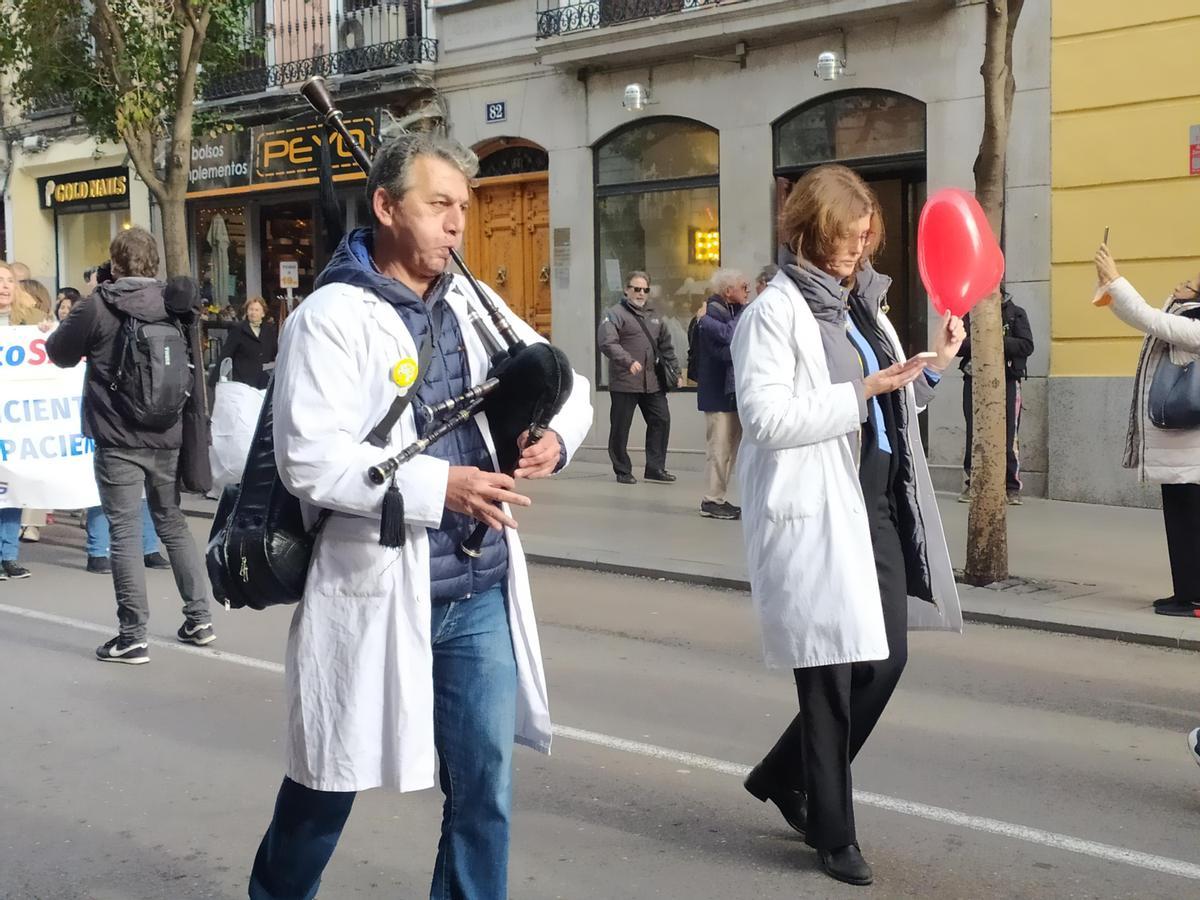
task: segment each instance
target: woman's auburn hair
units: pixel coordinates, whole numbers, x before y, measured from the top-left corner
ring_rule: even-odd
[[[871,235],[864,250],[861,262],[871,261],[884,244],[885,231],[878,200],[874,192],[857,173],[842,165],[828,164],[810,170],[798,180],[785,201],[778,223],[780,238],[799,258],[820,265],[833,256],[839,240],[851,236],[854,224],[869,214]]]

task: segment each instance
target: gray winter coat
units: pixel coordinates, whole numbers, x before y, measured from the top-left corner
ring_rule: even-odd
[[[655,371],[656,345],[657,356],[667,361],[676,371],[680,371],[669,330],[657,312],[649,306],[639,309],[624,300],[604,312],[599,326],[597,339],[600,352],[609,359],[609,387],[611,392],[656,393],[665,389],[660,383]],[[635,375],[629,371],[634,360],[641,363],[642,371]],[[649,341],[638,320],[644,323],[654,344]]]

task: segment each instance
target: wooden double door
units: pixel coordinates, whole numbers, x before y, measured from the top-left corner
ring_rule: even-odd
[[[503,297],[513,311],[548,340],[551,335],[551,287],[548,173],[541,172],[482,179],[476,184],[464,251],[467,264],[478,279],[485,282]]]

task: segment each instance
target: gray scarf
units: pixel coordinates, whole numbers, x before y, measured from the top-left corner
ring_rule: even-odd
[[[847,335],[848,319],[848,306],[851,288],[843,285],[833,276],[803,261],[795,265],[787,265],[782,270],[800,291],[817,322],[832,383],[863,381],[862,359]],[[877,308],[891,283],[890,279],[879,274],[868,264],[857,274],[855,290],[871,309]]]

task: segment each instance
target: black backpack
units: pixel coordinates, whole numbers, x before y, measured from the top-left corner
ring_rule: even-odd
[[[193,386],[193,369],[187,336],[174,316],[160,322],[146,322],[110,307],[121,320],[121,333],[115,343],[116,355],[109,389],[113,394],[113,406],[132,424],[151,431],[164,431],[178,423]]]

